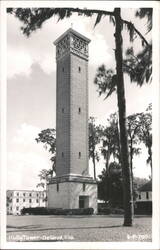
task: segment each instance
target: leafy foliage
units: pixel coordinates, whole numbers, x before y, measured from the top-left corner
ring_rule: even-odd
[[[126,59],[124,59],[123,64],[123,71],[129,75],[130,77],[131,82],[136,82],[137,84],[137,85],[141,86],[145,83],[150,83],[152,79],[152,44],[151,44],[146,47],[143,48],[141,52],[140,52],[136,55],[134,54],[133,47],[127,49],[126,54]]]
[[[51,18],[53,16],[58,16],[58,21],[62,20],[65,18],[69,18],[74,12],[78,13],[79,16],[83,15],[89,17],[90,17],[94,14],[98,14],[97,15],[96,21],[94,27],[100,22],[102,15],[106,16],[107,15],[113,15],[113,12],[104,11],[92,10],[86,8],[82,9],[76,8],[24,8],[7,8],[7,12],[14,15],[16,17],[21,21],[23,22],[23,26],[21,27],[22,33],[29,37],[31,33],[36,30],[41,28],[43,23],[47,20]]]
[[[43,130],[39,133],[37,138],[35,139],[37,143],[42,143],[44,144],[44,148],[50,152],[52,156],[50,159],[52,163],[52,170],[51,168],[50,173],[56,172],[56,130],[54,129],[48,129],[50,128]]]
[[[38,175],[40,179],[40,183],[37,184],[37,187],[43,187],[41,188],[46,189],[46,186],[49,181],[49,180],[52,176],[53,174],[53,170],[52,169],[46,170],[48,169],[42,169],[39,174],[40,175]]]
[[[151,168],[151,173],[152,171],[152,105],[150,104],[146,110],[146,112],[142,113],[141,112],[140,121],[141,126],[140,129],[140,139],[144,144],[148,150],[148,157],[146,162],[148,163],[146,164],[150,164]]]
[[[94,173],[94,179],[96,179],[96,161],[99,161],[99,154],[96,148],[96,146],[100,143],[101,131],[101,127],[96,125],[95,123],[95,119],[94,117],[90,117],[89,122],[89,158],[91,158],[93,163]]]
[[[148,33],[149,32],[150,32],[152,28],[152,19],[153,9],[151,8],[141,8],[137,10],[135,15],[141,19],[145,17],[147,18]]]
[[[115,162],[110,163],[110,164],[108,169],[103,169],[102,173],[103,174],[99,175],[100,180],[98,184],[98,198],[107,202],[113,207],[123,207],[123,191],[122,176],[122,172],[121,168],[119,164]]]
[[[102,143],[101,152],[105,160],[106,171],[109,167],[109,165],[111,157],[115,160],[113,161],[118,161],[120,165],[120,148],[119,139],[118,122],[117,115],[115,112],[113,115],[112,113],[108,119],[107,118],[108,125],[104,126],[102,132]]]
[[[94,80],[94,84],[97,85],[97,91],[99,94],[100,97],[103,94],[105,94],[105,99],[109,97],[112,93],[116,91],[116,75],[115,75],[113,70],[111,69],[106,69],[105,65],[104,64],[99,67],[98,67],[96,75]]]
[[[21,28],[23,34],[29,37],[33,31],[37,31],[36,30],[41,28],[44,22],[51,18],[51,17],[56,16],[58,17],[58,21],[62,20],[65,18],[69,18],[73,13],[77,13],[80,16],[92,17],[92,15],[96,14],[97,16],[94,26],[94,27],[100,22],[102,17],[109,16],[110,22],[112,22],[115,26],[115,19],[116,11],[108,11],[83,8],[85,9],[75,8],[7,8],[7,13],[9,13],[13,15],[19,19],[23,24]],[[146,40],[142,35],[135,27],[132,23],[122,19],[122,23],[126,26],[129,32],[130,37],[131,41],[134,33],[138,35],[141,39],[143,43],[144,44],[148,44]],[[138,15],[141,16],[143,15]]]

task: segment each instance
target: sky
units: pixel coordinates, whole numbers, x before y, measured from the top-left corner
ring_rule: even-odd
[[[96,16],[91,18],[81,17],[75,14],[70,18],[57,22],[57,17],[54,17],[45,22],[41,29],[36,31],[27,39],[20,31],[21,22],[11,15],[7,15],[7,189],[35,189],[36,185],[39,181],[38,175],[41,169],[47,169],[51,167],[51,162],[49,161],[50,155],[44,148],[42,144],[37,144],[35,140],[41,130],[48,128],[55,128],[56,114],[56,74],[55,47],[52,43],[70,27],[92,40],[89,46],[89,116],[95,116],[98,123],[104,124],[108,116],[112,113],[117,111],[117,105],[116,94],[104,101],[104,97],[99,97],[93,82],[96,72],[97,67],[103,63],[106,67],[115,69],[115,62],[114,51],[115,47],[114,40],[114,27],[109,21],[107,17],[103,18],[99,24],[94,28]],[[129,78],[125,75],[125,81],[126,107],[127,115],[139,112],[143,112],[152,101],[152,84],[147,84],[140,88],[133,83],[131,84]],[[150,174],[150,167],[146,165],[147,152],[144,146],[142,149],[143,153],[134,159],[134,175],[144,178],[148,178]],[[134,18],[134,9],[122,9],[122,17],[130,21],[134,21],[135,26],[145,35],[146,29],[146,21]],[[72,7],[91,7],[91,3],[81,1],[81,2],[72,3]],[[123,34],[124,42],[124,48],[130,46],[128,33],[124,30]],[[104,162],[102,158],[97,165],[97,175],[101,172],[104,167]],[[141,47],[141,43],[138,37],[134,43],[134,47],[137,52]],[[101,4],[94,2],[92,8],[100,8]],[[90,173],[93,177],[93,167],[90,161]],[[103,9],[114,10],[109,6],[103,6]],[[151,39],[151,34],[147,34],[147,39]]]

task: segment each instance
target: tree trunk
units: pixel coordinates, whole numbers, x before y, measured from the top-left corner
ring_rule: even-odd
[[[152,148],[150,147],[148,147],[148,152],[150,161],[151,173],[151,179],[152,177]]]
[[[95,154],[93,152],[93,159],[92,157],[93,164],[94,174],[94,178],[96,181],[96,171],[95,158]]]
[[[115,33],[115,41],[116,47],[115,52],[116,64],[117,86],[117,97],[118,101],[119,117],[120,139],[121,154],[122,166],[123,179],[124,201],[124,212],[125,210],[124,217],[124,226],[132,226],[133,220],[133,201],[132,184],[130,166],[129,162],[128,143],[127,139],[126,120],[126,106],[125,102],[124,83],[122,67],[122,36],[121,34],[122,28],[121,13],[120,8],[115,8],[114,12],[115,14],[115,20],[116,24]]]

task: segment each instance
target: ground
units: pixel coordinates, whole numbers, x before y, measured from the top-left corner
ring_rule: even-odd
[[[136,216],[134,219],[134,223],[133,227],[123,227],[123,216],[119,215],[102,215],[80,216],[57,216],[53,215],[43,216],[18,216],[9,215],[7,218],[7,240],[10,241],[65,241],[88,242],[94,242],[125,241],[151,241],[151,237],[152,219],[150,216]]]

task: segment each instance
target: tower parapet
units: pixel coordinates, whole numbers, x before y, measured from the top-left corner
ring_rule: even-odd
[[[81,57],[86,60],[88,60],[88,54],[89,56],[88,49],[88,45],[90,41],[90,39],[89,39],[77,32],[71,28],[68,30],[54,42],[54,45],[56,45],[56,59],[59,60],[69,53],[73,53]]]

